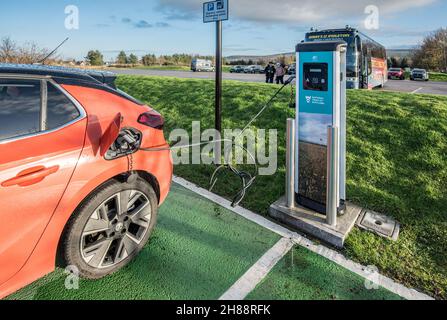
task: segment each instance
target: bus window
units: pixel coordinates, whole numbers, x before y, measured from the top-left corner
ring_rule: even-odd
[[[347,53],[346,60],[347,58],[346,65],[347,68],[346,73],[347,71],[346,76],[349,78],[358,78],[358,73],[359,57],[360,55],[357,50],[356,37],[352,37],[344,40],[347,41]]]

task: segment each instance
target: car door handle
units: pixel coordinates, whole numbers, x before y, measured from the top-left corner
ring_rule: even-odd
[[[39,182],[43,181],[46,177],[55,173],[59,170],[59,166],[55,166],[48,168],[42,166],[38,166],[25,170],[21,172],[15,177],[2,183],[2,187],[7,187],[18,186],[23,187],[28,186],[39,183]]]

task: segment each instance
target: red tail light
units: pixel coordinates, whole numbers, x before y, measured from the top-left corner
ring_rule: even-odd
[[[160,130],[164,129],[164,118],[157,112],[153,110],[148,112],[147,112],[140,115],[138,119],[138,123]]]

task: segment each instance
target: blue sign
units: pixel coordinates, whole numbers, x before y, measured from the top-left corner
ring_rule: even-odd
[[[204,23],[208,23],[212,22],[228,20],[229,18],[229,1],[227,0],[219,0],[215,1],[209,2],[204,3],[203,7],[204,15],[203,20],[204,18]]]

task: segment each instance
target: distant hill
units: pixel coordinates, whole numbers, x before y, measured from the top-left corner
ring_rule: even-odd
[[[250,60],[254,62],[263,61],[274,61],[284,56],[286,57],[290,57],[295,55],[296,54],[291,52],[289,53],[284,53],[268,55],[236,55],[225,57],[225,58],[228,62],[241,61],[248,61]]]
[[[410,58],[413,50],[411,49],[387,49],[387,53],[388,57],[405,58],[403,57]]]

